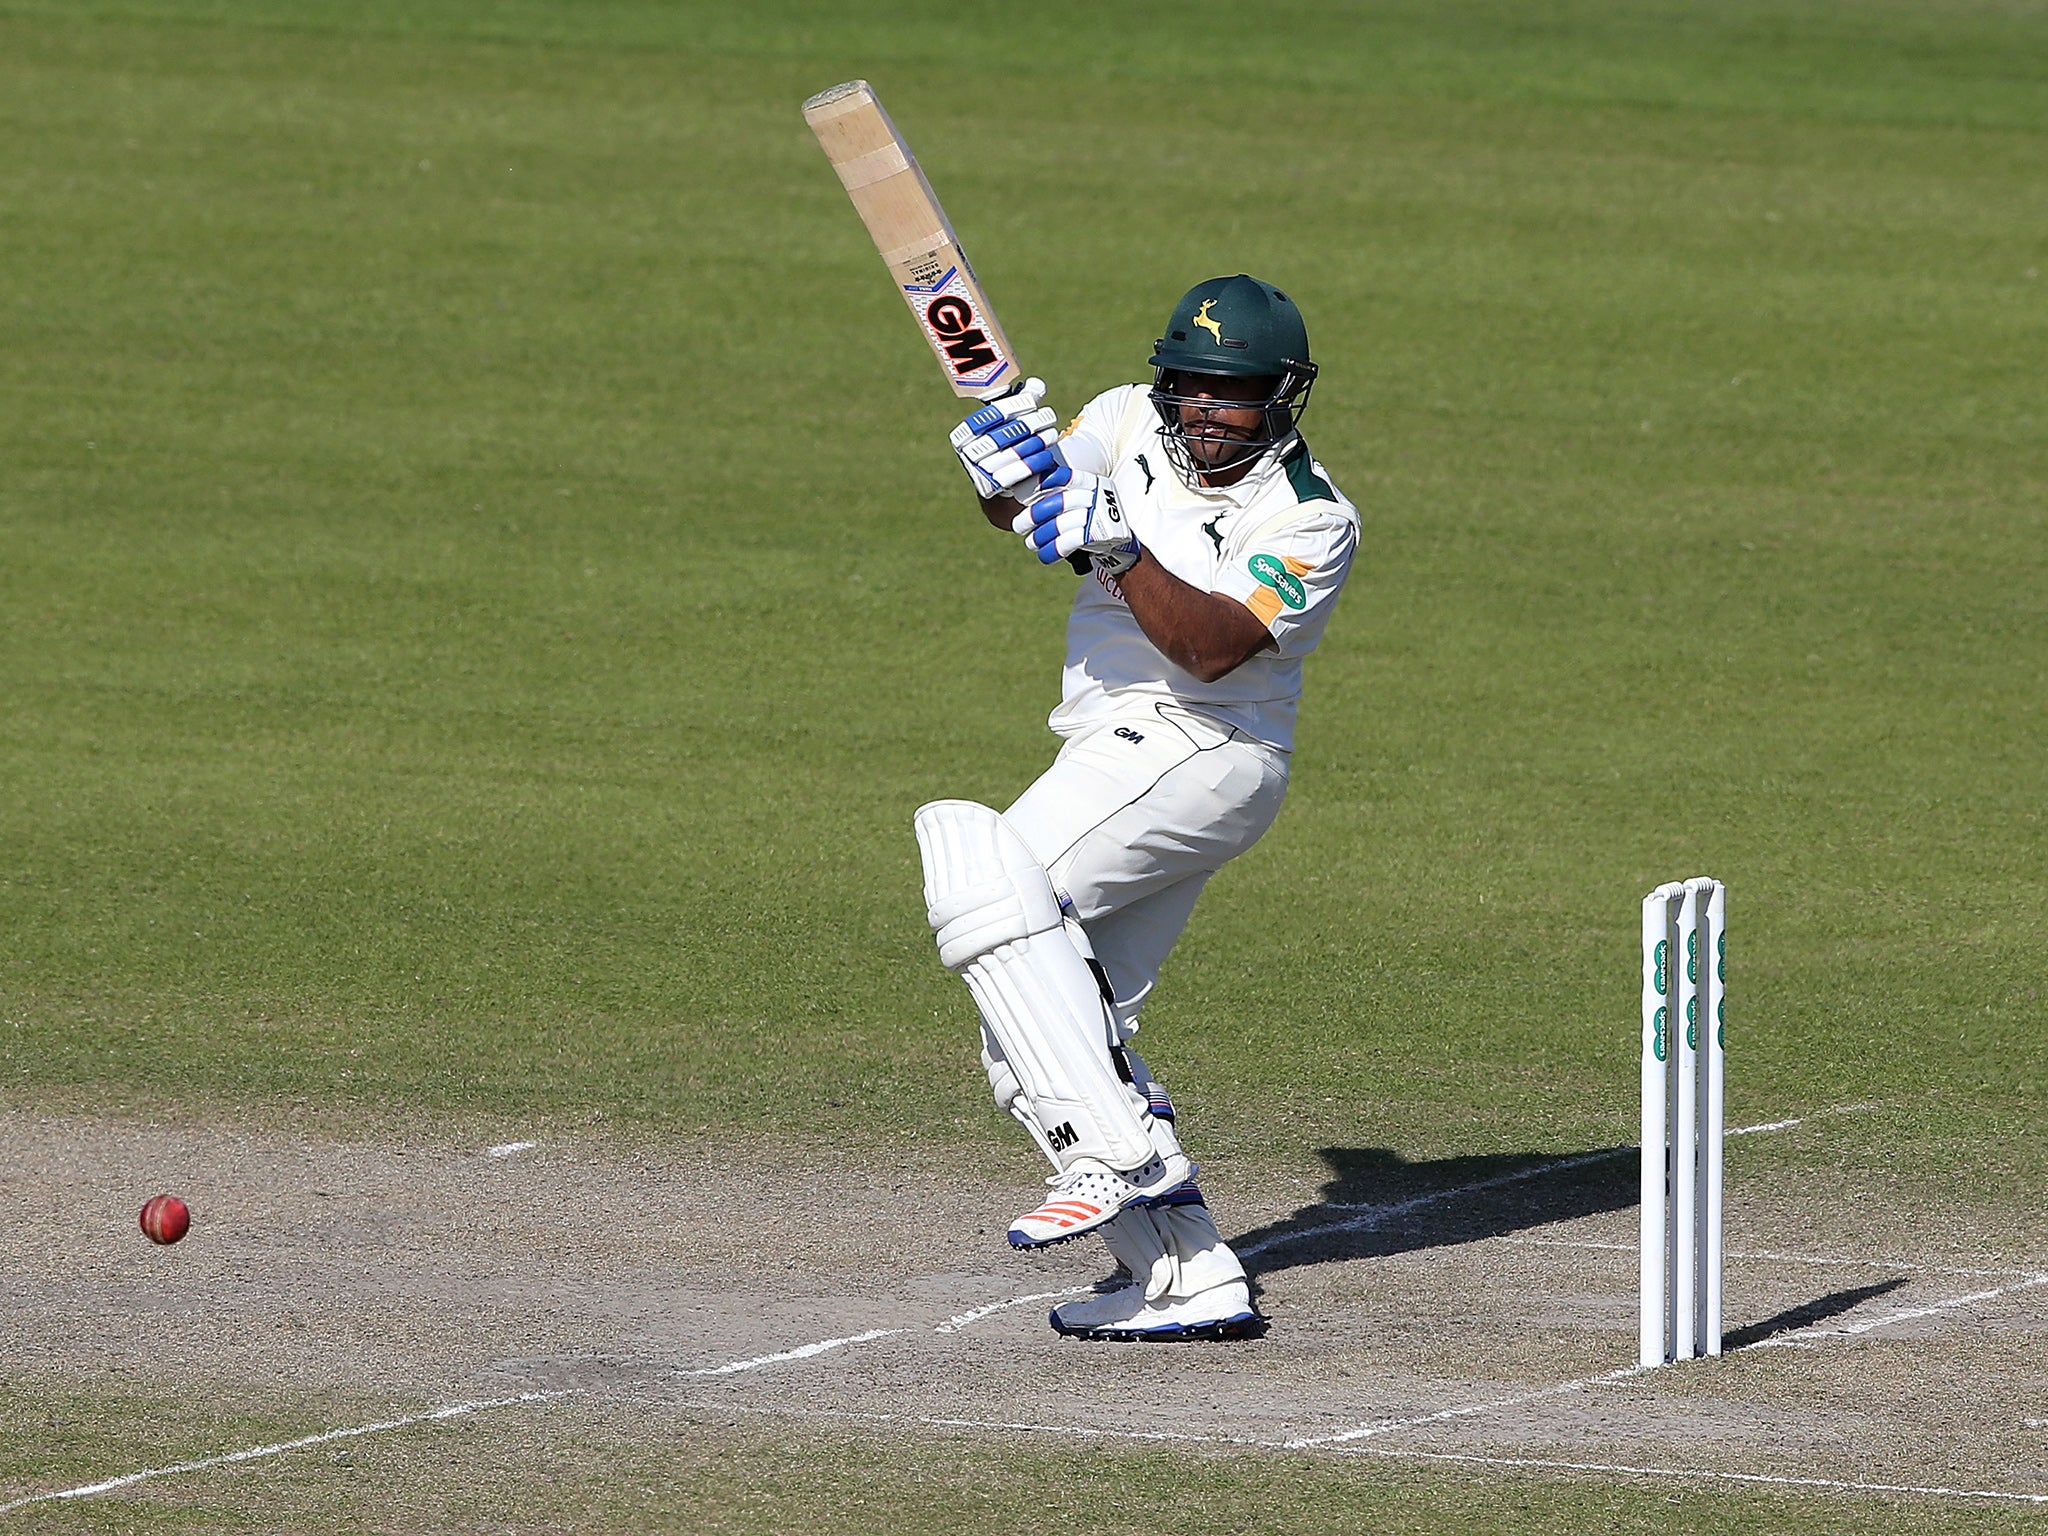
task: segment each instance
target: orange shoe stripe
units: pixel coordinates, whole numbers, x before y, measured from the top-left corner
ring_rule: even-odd
[[[1077,1202],[1043,1206],[1021,1219],[1068,1220],[1090,1219],[1102,1213],[1102,1207]]]

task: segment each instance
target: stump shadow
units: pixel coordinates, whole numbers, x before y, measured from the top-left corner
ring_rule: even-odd
[[[1772,1317],[1723,1335],[1723,1352],[1736,1350],[1763,1342],[1778,1335],[1809,1327],[1850,1311],[1865,1301],[1887,1294],[1907,1284],[1906,1277],[1896,1277],[1868,1285],[1836,1291],[1778,1313]]]
[[[1637,1148],[1621,1146],[1563,1155],[1551,1153],[1491,1154],[1411,1162],[1387,1148],[1324,1148],[1318,1152],[1333,1174],[1322,1186],[1322,1199],[1281,1220],[1229,1239],[1252,1277],[1295,1267],[1390,1255],[1481,1241],[1573,1219],[1635,1207],[1640,1199]]]

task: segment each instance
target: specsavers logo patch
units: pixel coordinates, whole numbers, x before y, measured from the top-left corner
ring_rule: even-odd
[[[1306,605],[1306,590],[1299,577],[1290,571],[1282,560],[1274,556],[1262,553],[1252,557],[1248,563],[1248,571],[1258,582],[1274,591],[1289,609],[1300,609]]]

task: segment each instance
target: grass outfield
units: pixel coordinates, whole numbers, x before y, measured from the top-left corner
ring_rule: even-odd
[[[137,1531],[649,1531],[819,1533],[878,1531],[937,1536],[971,1530],[998,1536],[1077,1531],[1139,1536],[1187,1529],[1232,1536],[1274,1531],[1329,1536],[1366,1530],[1396,1536],[1453,1531],[1506,1536],[1797,1531],[1815,1536],[1952,1536],[2033,1529],[2039,1517],[2009,1510],[1832,1499],[1755,1487],[1540,1485],[1527,1478],[1371,1457],[1333,1463],[1299,1455],[1263,1458],[1045,1443],[1018,1447],[984,1435],[860,1436],[720,1419],[651,1425],[626,1408],[605,1413],[558,1407],[530,1420],[481,1417],[325,1447],[192,1480],[146,1483],[124,1497],[32,1506],[3,1517],[26,1536],[122,1536]],[[0,1427],[60,1445],[84,1477],[140,1457],[154,1465],[315,1430],[323,1424],[135,1397],[17,1396],[0,1387]]]
[[[1147,1536],[1158,1531],[1347,1533],[1366,1528],[1396,1536],[1448,1530],[1521,1536],[1787,1530],[1830,1536],[1953,1536],[2030,1528],[2029,1517],[2007,1511],[1804,1498],[1795,1492],[1748,1488],[1558,1486],[1377,1458],[1335,1464],[1300,1456],[1261,1459],[1114,1448],[1006,1445],[978,1435],[848,1437],[780,1426],[660,1422],[654,1446],[630,1409],[605,1414],[558,1407],[531,1421],[477,1418],[324,1448],[195,1481],[148,1482],[124,1497],[32,1506],[7,1516],[11,1529],[34,1535],[284,1528],[297,1531],[528,1530],[822,1533],[870,1530],[908,1533],[1092,1531]],[[325,1426],[131,1397],[38,1396],[32,1402],[0,1389],[0,1426],[60,1446],[84,1477],[142,1456],[154,1465]]]
[[[2039,180],[2048,112],[2048,12],[2037,5],[1296,6],[1263,28],[1241,6],[1035,7],[1027,18],[934,5],[814,24],[800,7],[0,2],[0,612],[0,1080],[18,1101],[379,1115],[605,1117],[641,1131],[1017,1145],[981,1091],[966,999],[930,956],[908,816],[928,797],[1011,797],[1046,761],[1067,584],[977,523],[939,438],[955,415],[795,107],[835,79],[873,77],[923,157],[1020,344],[1063,408],[1134,376],[1173,297],[1211,271],[1259,271],[1300,295],[1323,366],[1308,435],[1368,519],[1358,571],[1310,675],[1293,798],[1274,834],[1212,886],[1148,1020],[1147,1045],[1206,1151],[1307,1163],[1319,1146],[1391,1146],[1414,1158],[1610,1144],[1632,1137],[1636,900],[1659,879],[1707,869],[1731,886],[1731,1114],[1752,1119],[1860,1100],[1885,1109],[1840,1121],[1847,1163],[1905,1196],[2037,1205],[2044,1083],[2044,683],[2048,683],[2048,263]]]

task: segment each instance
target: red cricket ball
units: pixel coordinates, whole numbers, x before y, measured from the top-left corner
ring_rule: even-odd
[[[159,1195],[149,1199],[141,1208],[139,1220],[142,1232],[154,1243],[162,1245],[174,1244],[187,1234],[190,1222],[189,1209],[183,1200],[173,1195]]]

